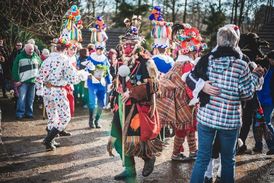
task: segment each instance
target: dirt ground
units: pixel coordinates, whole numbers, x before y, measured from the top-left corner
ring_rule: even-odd
[[[67,130],[73,134],[69,137],[61,137],[56,140],[61,143],[62,147],[53,152],[46,152],[44,147],[41,143],[46,134],[45,128],[47,121],[42,119],[42,111],[35,104],[35,119],[30,121],[16,121],[14,105],[9,99],[1,99],[2,117],[2,136],[0,139],[0,182],[15,183],[31,183],[50,182],[55,183],[59,182],[74,183],[90,182],[95,183],[104,183],[119,182],[113,180],[114,175],[118,174],[123,170],[121,161],[116,152],[116,157],[109,157],[106,148],[112,116],[110,112],[103,112],[101,123],[104,127],[100,129],[88,129],[88,111],[80,107],[76,108],[76,115],[68,126]],[[179,183],[189,182],[191,171],[193,166],[193,162],[186,163],[172,162],[170,158],[173,144],[173,139],[167,139],[167,145],[161,156],[157,158],[154,171],[149,177],[144,178],[141,174],[143,163],[141,159],[135,157],[138,176],[136,180],[130,180],[130,182],[149,183]],[[238,183],[247,182],[262,182],[267,183],[274,182],[274,157],[261,154],[255,155],[247,155],[237,156],[236,178]],[[253,136],[248,137],[248,144],[249,148],[253,148]]]

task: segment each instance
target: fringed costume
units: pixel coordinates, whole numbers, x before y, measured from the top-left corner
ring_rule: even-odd
[[[178,55],[177,60],[171,70],[162,77],[160,81],[160,95],[157,101],[157,107],[159,112],[160,120],[163,126],[170,125],[175,129],[175,135],[172,159],[175,160],[184,160],[188,159],[181,153],[184,151],[183,147],[183,143],[186,137],[189,148],[190,158],[195,158],[197,149],[195,136],[196,126],[196,119],[195,115],[196,111],[195,103],[197,103],[193,95],[193,91],[186,85],[185,81],[188,74],[193,68],[195,64],[193,58],[195,54],[203,49],[205,45],[201,43],[201,37],[198,30],[194,28],[187,24],[182,25],[178,24],[174,26],[172,35],[173,39],[177,46],[175,50],[177,52],[174,54]],[[167,110],[167,106],[169,106]]]
[[[162,150],[163,146],[162,142],[157,138],[160,131],[160,125],[157,110],[153,110],[154,104],[154,94],[158,91],[158,86],[156,80],[156,67],[151,65],[153,61],[147,59],[142,56],[140,52],[144,52],[144,49],[140,45],[142,39],[138,34],[138,24],[134,26],[132,22],[125,36],[121,37],[121,60],[120,65],[115,83],[114,96],[112,96],[114,101],[113,107],[114,115],[112,123],[111,134],[112,138],[115,138],[114,147],[124,161],[125,171],[113,178],[117,180],[123,180],[127,178],[136,176],[134,156],[141,157],[145,162],[144,168],[142,174],[144,176],[148,176],[153,170],[155,160],[155,156],[159,155]],[[125,92],[129,92],[129,98],[124,104],[121,99]],[[128,19],[124,22],[127,23]]]

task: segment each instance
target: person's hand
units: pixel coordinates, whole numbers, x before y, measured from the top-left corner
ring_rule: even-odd
[[[213,82],[209,81],[205,81],[205,82],[204,86],[202,90],[203,92],[209,94],[207,95],[218,96],[220,93],[220,89],[217,87],[212,86],[211,83]]]
[[[259,66],[254,69],[253,72],[258,74],[260,78],[261,77],[264,75],[265,71],[265,69],[259,65]]]
[[[115,138],[111,137],[110,137],[108,141],[107,148],[107,150],[109,154],[109,156],[113,156],[114,158],[114,155],[112,151],[113,149],[113,145],[115,141]]]
[[[130,94],[129,96],[129,91],[127,90],[126,92],[122,93],[122,101],[123,103],[127,102],[128,98],[129,100]]]
[[[23,83],[20,82],[15,82],[15,86],[18,87]]]

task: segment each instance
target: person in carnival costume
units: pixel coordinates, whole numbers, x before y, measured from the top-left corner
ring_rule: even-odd
[[[177,55],[177,60],[172,68],[161,78],[160,83],[161,88],[159,97],[157,101],[157,110],[158,108],[161,123],[163,126],[170,125],[175,129],[174,147],[173,148],[172,160],[181,161],[189,160],[195,158],[197,149],[196,142],[195,134],[196,128],[196,121],[194,113],[195,108],[194,104],[198,102],[193,98],[192,90],[189,89],[185,83],[186,78],[187,74],[191,71],[195,64],[195,60],[197,59],[199,54],[206,46],[202,41],[202,39],[198,29],[187,24],[177,24],[173,26],[172,36],[175,44],[176,44],[175,55]],[[186,137],[189,147],[189,158],[186,158],[183,153],[183,143],[185,140]],[[167,110],[167,106],[169,106]]]
[[[168,72],[171,67],[173,66],[174,62],[173,58],[172,58],[166,54],[167,49],[169,46],[169,42],[171,39],[172,30],[171,28],[173,24],[172,22],[165,22],[161,14],[161,9],[159,6],[155,6],[149,18],[152,22],[153,28],[151,32],[151,34],[154,39],[153,50],[154,48],[154,54],[153,59],[157,68],[159,72],[164,74]]]
[[[92,36],[96,51],[93,53],[91,53],[87,60],[88,60],[88,69],[91,75],[88,80],[89,100],[89,128],[101,128],[101,125],[99,124],[99,120],[103,109],[106,105],[106,99],[107,89],[111,82],[111,76],[109,71],[110,65],[108,59],[104,54],[105,44],[106,46],[107,36],[105,30],[106,25],[102,19],[99,15],[96,20],[95,28],[92,31],[93,36]]]
[[[61,37],[57,45],[57,52],[51,53],[49,57],[43,62],[41,67],[39,71],[39,75],[36,79],[36,87],[38,96],[43,96],[44,103],[46,110],[48,118],[48,123],[47,130],[48,128],[48,133],[43,142],[47,150],[54,150],[59,144],[54,141],[54,139],[60,132],[64,131],[71,118],[70,110],[69,101],[67,97],[67,92],[65,88],[67,85],[76,84],[82,80],[86,80],[88,73],[84,71],[78,72],[75,67],[71,65],[69,60],[65,53],[67,48],[66,43]]]
[[[114,102],[113,108],[114,116],[112,121],[111,134],[108,145],[109,154],[112,155],[112,144],[120,156],[123,162],[125,169],[122,173],[115,176],[114,180],[125,180],[136,177],[135,163],[134,156],[140,157],[145,161],[142,173],[143,176],[147,176],[151,174],[154,168],[155,158],[162,150],[163,143],[157,138],[160,132],[160,125],[155,104],[155,94],[158,89],[156,82],[157,76],[157,70],[152,60],[149,59],[149,52],[141,47],[142,38],[138,34],[138,28],[131,24],[126,33],[126,35],[120,38],[120,47],[121,51],[120,64],[117,77],[115,81],[115,90],[113,98]]]
[[[76,60],[76,54],[78,42],[81,42],[82,40],[81,30],[82,26],[82,22],[79,8],[75,5],[72,5],[70,9],[66,12],[65,17],[66,19],[63,25],[63,31],[62,29],[61,40],[62,38],[64,43],[65,41],[68,47],[66,52],[68,57],[68,59],[71,65],[76,68],[77,61]],[[65,88],[67,92],[67,97],[69,101],[71,118],[72,117],[74,116],[75,106],[75,102],[73,93],[74,91],[74,86],[72,85],[66,85]],[[66,131],[62,131],[59,136],[69,136],[72,134]]]
[[[54,138],[59,134],[62,135],[71,135],[64,131],[67,125],[71,119],[71,107],[69,99],[67,90],[72,84],[76,84],[83,80],[87,79],[87,72],[82,71],[78,72],[75,67],[71,64],[71,60],[66,54],[68,48],[71,44],[72,38],[69,34],[71,30],[67,28],[66,23],[59,39],[57,41],[55,38],[56,44],[56,50],[50,54],[48,58],[44,61],[39,71],[39,75],[36,79],[36,87],[38,96],[43,96],[44,103],[46,110],[48,118],[48,122],[47,129],[48,134],[43,142],[47,150],[54,150],[60,144],[55,142]],[[74,4],[68,12],[74,12],[71,10],[75,10],[75,6]],[[74,20],[71,16],[71,20]]]

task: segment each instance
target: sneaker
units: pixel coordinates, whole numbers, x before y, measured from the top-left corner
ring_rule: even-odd
[[[185,154],[180,153],[177,155],[172,154],[171,160],[172,159],[174,161],[184,161],[188,158],[185,156],[183,155]]]
[[[265,154],[268,155],[274,155],[274,150],[270,150]]]
[[[204,183],[213,183],[213,178],[212,177],[210,178],[205,176],[204,179]]]
[[[189,158],[195,160],[196,160],[197,156],[197,150],[194,152],[190,152],[189,154]]]

